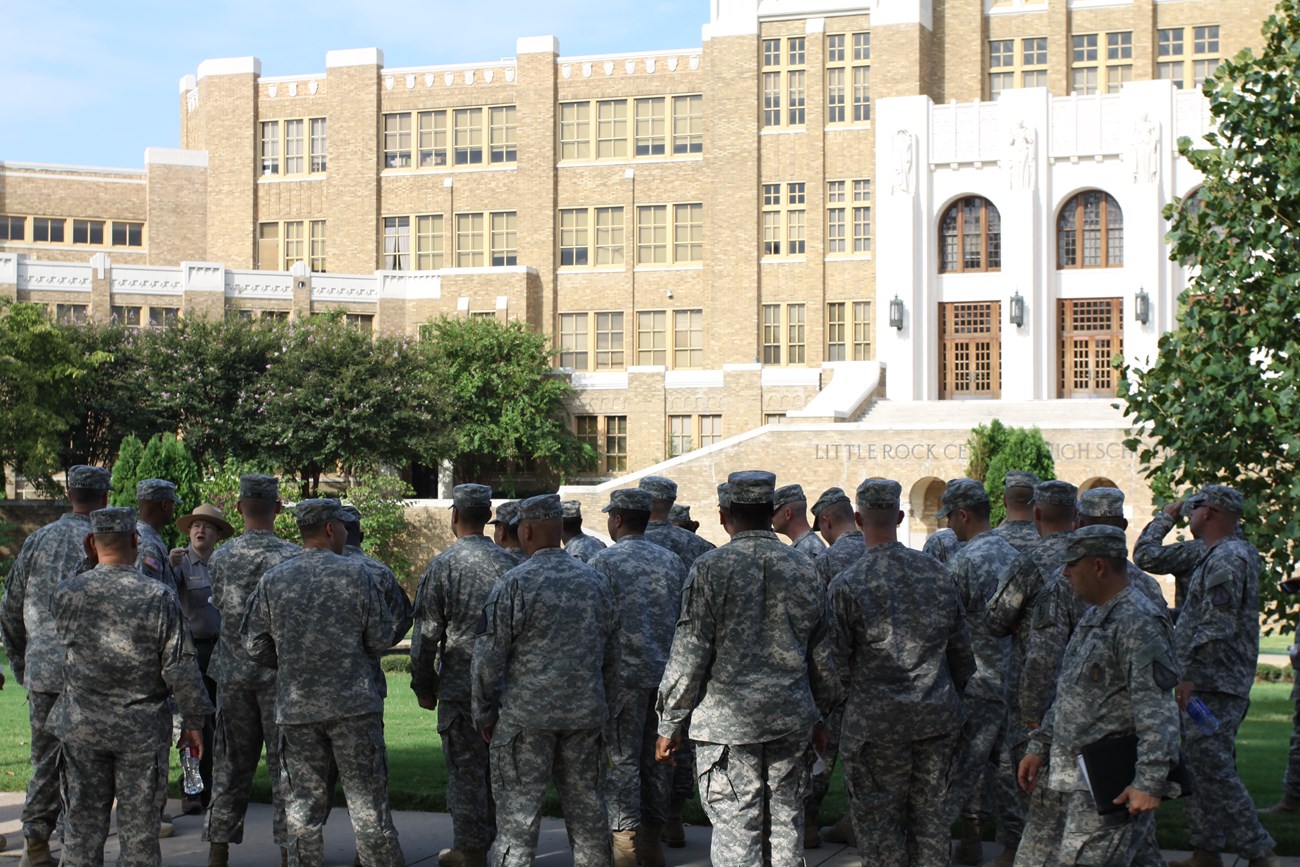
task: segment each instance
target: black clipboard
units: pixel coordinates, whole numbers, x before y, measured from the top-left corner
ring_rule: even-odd
[[[1126,806],[1113,803],[1123,790],[1133,782],[1137,761],[1137,734],[1109,736],[1081,748],[1078,758],[1079,769],[1092,796],[1099,816],[1108,819],[1107,824],[1127,821],[1128,814]],[[1192,794],[1191,777],[1180,760],[1170,772],[1168,780],[1180,786],[1180,798]]]

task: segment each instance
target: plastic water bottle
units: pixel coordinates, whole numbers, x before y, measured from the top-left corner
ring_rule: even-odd
[[[1210,710],[1199,697],[1194,697],[1189,701],[1185,712],[1201,732],[1206,735],[1211,735],[1217,732],[1219,728],[1219,722]]]
[[[205,787],[201,777],[198,758],[193,755],[189,747],[185,747],[180,750],[181,763],[183,772],[183,790],[186,795],[196,795],[202,792]]]

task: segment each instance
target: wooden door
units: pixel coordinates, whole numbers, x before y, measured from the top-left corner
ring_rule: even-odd
[[[940,304],[941,329],[940,364],[940,399],[1000,398],[1000,301]]]

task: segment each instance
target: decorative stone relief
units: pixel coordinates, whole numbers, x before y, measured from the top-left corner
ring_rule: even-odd
[[[198,89],[187,92],[187,110],[191,112],[195,111],[198,106],[199,100]]]
[[[632,59],[627,59],[624,64],[625,72],[629,75],[634,74],[636,66],[636,61]]]
[[[513,68],[507,68],[505,71],[505,78],[508,83],[513,83],[515,79],[516,75],[516,70]]]
[[[698,70],[700,63],[700,59],[699,55],[692,55],[689,60],[689,65],[692,70]]]
[[[298,93],[298,82],[291,82],[288,86],[289,95],[292,97],[296,97]]]
[[[679,65],[679,59],[675,56],[674,56],[667,59],[667,67],[670,72],[675,72]]]
[[[1156,183],[1159,177],[1160,169],[1159,151],[1161,134],[1159,124],[1151,120],[1147,114],[1143,114],[1138,120],[1134,127],[1132,142],[1133,183]]]
[[[653,58],[647,58],[645,61],[645,69],[647,73],[652,74],[656,73],[656,60]]]
[[[277,96],[278,92],[278,84],[273,83],[268,86],[268,92],[269,96],[273,98]]]
[[[593,70],[593,65],[589,62],[583,62],[581,70],[583,78],[590,78]]]
[[[426,73],[424,76],[424,80],[426,87],[432,87],[436,77],[433,73]]]
[[[310,94],[314,95],[318,92],[319,86],[318,82],[315,80],[309,81],[308,87]]]
[[[1014,189],[1034,190],[1036,182],[1036,131],[1031,127],[1026,127],[1023,121],[1018,121],[1009,138],[1007,155],[1002,163],[1008,174],[1009,188]]]
[[[489,84],[493,82],[495,75],[495,70],[489,69],[484,71],[483,76],[484,82]]]
[[[414,89],[416,81],[416,76],[413,74],[408,74],[405,78],[407,89]]]
[[[900,192],[909,196],[914,193],[915,185],[914,179],[915,171],[915,136],[908,130],[900,129],[894,134],[893,149],[893,169],[891,185],[891,192]]]
[[[453,86],[455,79],[455,73],[450,71],[449,71],[444,74],[444,82],[446,86]]]
[[[614,65],[613,61],[608,60],[603,62],[603,69],[606,76],[612,75],[614,69]]]
[[[561,64],[561,77],[567,80],[571,78],[572,70],[572,66],[568,63]]]
[[[394,88],[394,77],[391,75],[385,77],[384,84],[386,89],[390,91]]]
[[[466,85],[473,85],[475,78],[475,70],[466,70],[464,73],[464,81]]]

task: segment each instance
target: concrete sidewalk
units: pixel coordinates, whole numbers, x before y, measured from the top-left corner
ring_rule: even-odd
[[[408,865],[434,866],[439,851],[450,846],[452,838],[450,818],[447,814],[404,811],[393,814]],[[202,816],[181,816],[179,802],[171,801],[167,811],[176,816],[174,837],[162,840],[162,861],[165,867],[206,867],[208,847],[202,840]],[[265,804],[251,804],[245,821],[245,843],[231,847],[231,865],[277,867],[280,854],[271,839],[271,809]],[[334,809],[325,834],[327,867],[351,867],[355,850],[353,835],[345,809]],[[536,862],[544,867],[571,867],[573,861],[562,820],[543,819]],[[21,852],[21,815],[23,793],[0,793],[0,832],[8,836],[10,846],[0,854],[0,865],[16,864]],[[708,867],[709,827],[687,827],[687,847],[665,850],[669,867]],[[806,852],[807,867],[860,867],[856,852],[844,846],[828,846]],[[118,852],[115,832],[109,837],[104,856],[107,864],[115,864]],[[984,849],[985,861],[994,858],[1001,848],[986,842]],[[1300,858],[1283,858],[1286,867],[1300,867]],[[1186,853],[1164,852],[1167,858],[1181,857]]]

